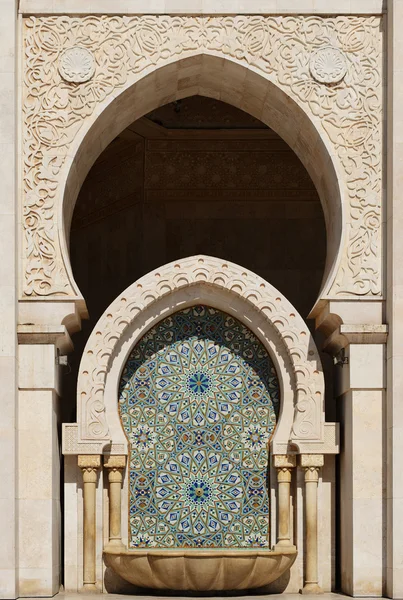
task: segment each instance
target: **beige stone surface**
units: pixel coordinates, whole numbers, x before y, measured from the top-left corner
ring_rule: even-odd
[[[126,456],[112,455],[108,455],[104,456],[104,467],[108,469],[115,470],[117,470],[124,469],[126,465]]]
[[[121,523],[122,509],[121,496],[122,492],[123,470],[126,465],[126,456],[117,456],[109,456],[104,458],[104,465],[107,470],[109,485],[109,532],[108,541],[109,545],[116,546],[123,548],[122,537],[122,530]]]
[[[269,596],[271,600],[295,600],[299,597],[295,594],[289,593],[274,593]],[[82,595],[78,594],[61,592],[57,596],[58,599],[63,600],[82,600]],[[320,597],[324,600],[346,600],[347,596],[337,593],[325,593]],[[147,595],[136,594],[136,598],[139,600],[150,600],[154,599],[159,600],[166,598],[165,594],[157,595],[159,594]],[[133,595],[117,594],[112,593],[107,595],[109,600],[129,600],[133,598]],[[237,594],[237,597],[241,600],[248,600],[257,596],[245,594],[246,595]],[[104,595],[99,593],[91,594],[91,597],[95,600],[104,600]],[[316,595],[309,596],[309,594],[305,600],[318,600]],[[229,596],[219,596],[218,594],[213,596],[219,600],[223,600]],[[175,600],[184,597],[182,596],[172,596]],[[27,597],[27,600],[34,600],[34,597]],[[374,597],[368,596],[369,600],[370,600]],[[380,598],[378,595],[376,598]]]
[[[170,589],[199,591],[220,590],[241,590],[266,586],[277,579],[292,566],[297,554],[296,548],[286,547],[274,551],[256,548],[231,550],[222,548],[212,549],[177,549],[173,551],[169,549],[154,549],[140,548],[128,551],[108,547],[104,552],[105,563],[123,578],[133,584],[144,587],[169,590]]]
[[[19,345],[19,389],[58,389],[58,373],[56,361],[56,350],[54,344],[30,344],[28,345]]]
[[[92,455],[78,455],[78,467],[82,470],[83,484],[83,590],[86,592],[92,592],[97,590],[97,571],[96,567],[97,559],[96,553],[97,539],[97,528],[96,524],[97,518],[97,504],[96,499],[97,495],[98,473],[101,463],[100,456]]]
[[[19,390],[19,441],[18,452],[20,464],[18,476],[19,494],[18,511],[19,535],[19,592],[22,597],[33,592],[51,596],[59,590],[60,582],[60,536],[59,525],[61,521],[60,506],[60,470],[57,425],[59,418],[59,399],[52,388],[52,384],[48,382],[47,389],[39,389]],[[55,361],[52,354],[52,366]]]
[[[402,170],[403,150],[403,115],[402,111],[403,91],[402,83],[403,65],[403,2],[399,0],[388,0],[388,96],[387,113],[388,133],[387,148],[388,156],[387,223],[387,317],[391,332],[388,340],[387,357],[387,401],[386,412],[387,432],[386,472],[387,484],[386,496],[387,518],[387,555],[386,560],[387,574],[386,589],[390,597],[403,597],[403,533],[401,525],[403,521],[403,479],[401,475],[401,457],[403,450],[403,419],[401,397],[401,380],[403,369],[403,304],[402,235],[403,212],[401,201],[403,186]]]
[[[0,205],[0,253],[1,257],[0,276],[0,374],[1,378],[0,395],[1,414],[0,423],[0,448],[3,459],[0,465],[0,478],[2,482],[0,489],[0,537],[2,541],[0,549],[0,598],[16,597],[17,589],[18,550],[17,530],[15,523],[18,514],[17,491],[17,452],[18,440],[16,428],[17,406],[16,308],[17,288],[16,253],[16,233],[17,213],[16,190],[16,165],[17,141],[15,136],[17,91],[16,68],[16,16],[17,4],[15,0],[4,0],[0,6],[0,153],[0,178],[1,182]]]
[[[385,370],[384,366],[385,354],[385,348],[384,344],[352,344],[349,351],[350,363],[350,387],[357,389],[366,389],[370,388],[377,389],[383,389],[386,385],[384,376]]]
[[[339,460],[337,456],[327,455],[325,458],[325,463],[320,472],[320,476],[318,488],[318,545],[319,567],[319,582],[322,589],[326,591],[336,589],[336,574],[338,568],[335,543],[336,539],[335,522],[336,524],[336,478],[335,461]]]
[[[324,456],[320,454],[314,455],[316,454],[301,454],[299,458],[301,467],[306,468],[319,468],[323,466],[324,464]]]
[[[279,468],[291,469],[295,467],[296,467],[297,461],[297,456],[293,455],[284,455],[278,454],[280,455],[274,455],[273,458],[273,463],[274,467]]]
[[[290,492],[293,472],[295,472],[294,468],[296,463],[295,458],[282,455],[273,456],[277,472],[278,492],[278,501],[277,524],[278,530],[277,543],[274,549],[281,551],[281,547],[287,547],[292,546],[291,541],[291,533],[290,510],[291,496]]]
[[[318,536],[318,494],[319,472],[324,463],[324,457],[321,455],[308,455],[302,454],[300,458],[301,465],[304,469],[305,489],[304,503],[305,515],[305,542],[306,546],[305,555],[305,571],[304,586],[301,592],[303,595],[314,594],[322,594],[323,590],[319,584]]]
[[[59,590],[61,569],[60,558],[61,533],[60,482],[60,462],[58,428],[60,417],[58,374],[56,363],[56,350],[53,344],[31,344],[19,345],[18,376],[19,380],[18,415],[18,430],[19,434],[18,453],[19,463],[18,482],[19,586],[19,595],[24,596],[35,592],[44,595],[54,595]]]
[[[341,457],[341,490],[342,506],[340,515],[341,519],[341,533],[342,581],[343,591],[353,595],[382,594],[383,576],[382,562],[385,535],[383,515],[383,450],[382,429],[379,425],[382,421],[382,408],[384,400],[383,389],[350,390],[341,397],[345,431],[344,436],[344,451]]]
[[[80,486],[82,475],[77,465],[77,460],[76,456],[64,456],[64,491],[65,505],[63,517],[64,529],[65,533],[64,538],[64,570],[65,574],[64,583],[64,588],[66,592],[78,592],[80,587],[79,582],[79,553],[82,547],[79,531],[81,526],[79,516],[79,495],[82,501],[82,490]]]
[[[101,13],[120,14],[161,14],[165,13],[194,14],[246,14],[280,14],[284,13],[305,14],[381,14],[385,9],[384,2],[380,0],[340,0],[336,3],[332,0],[248,0],[248,3],[244,0],[149,0],[146,4],[144,0],[92,0],[86,3],[84,8],[81,0],[20,0],[20,12],[30,14],[36,13],[71,14]]]

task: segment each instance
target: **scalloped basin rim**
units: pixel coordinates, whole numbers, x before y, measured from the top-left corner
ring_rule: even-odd
[[[268,548],[205,548],[179,548],[175,549],[165,548],[137,548],[129,549],[110,546],[104,549],[104,554],[131,556],[136,555],[143,555],[180,556],[192,556],[192,558],[206,556],[238,556],[243,555],[247,556],[254,555],[258,556],[262,555],[279,556],[297,554],[297,550],[293,547],[284,547],[284,550],[279,551]]]
[[[127,549],[109,547],[104,550],[104,558],[106,565],[128,582],[139,587],[162,589],[203,591],[249,589],[261,587],[273,582],[291,567],[297,555],[297,550],[292,547],[280,551],[260,548],[240,549],[171,549],[151,548]]]

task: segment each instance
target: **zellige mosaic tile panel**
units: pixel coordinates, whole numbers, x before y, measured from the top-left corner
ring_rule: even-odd
[[[279,385],[275,369],[263,345],[245,326],[231,316],[213,308],[198,305],[178,312],[160,322],[147,333],[134,348],[127,362],[121,379],[119,399],[120,416],[130,445],[129,547],[238,547],[269,546],[268,442],[275,428],[279,405]]]

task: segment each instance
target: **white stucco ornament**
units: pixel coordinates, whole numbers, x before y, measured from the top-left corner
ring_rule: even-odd
[[[60,57],[59,70],[60,74],[64,80],[74,83],[83,83],[91,79],[95,71],[95,60],[91,51],[85,48],[79,47],[72,47],[64,51]]]
[[[318,82],[326,84],[338,83],[345,77],[347,70],[346,60],[343,52],[336,48],[330,46],[319,48],[311,57],[310,62],[310,70],[313,77]]]

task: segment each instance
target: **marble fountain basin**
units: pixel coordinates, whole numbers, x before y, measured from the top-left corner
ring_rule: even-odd
[[[104,550],[105,564],[126,581],[136,586],[159,589],[206,591],[221,590],[238,590],[262,587],[276,580],[293,565],[298,552],[292,547],[278,551],[262,548],[234,549],[173,549],[141,548],[131,549],[109,548]]]

